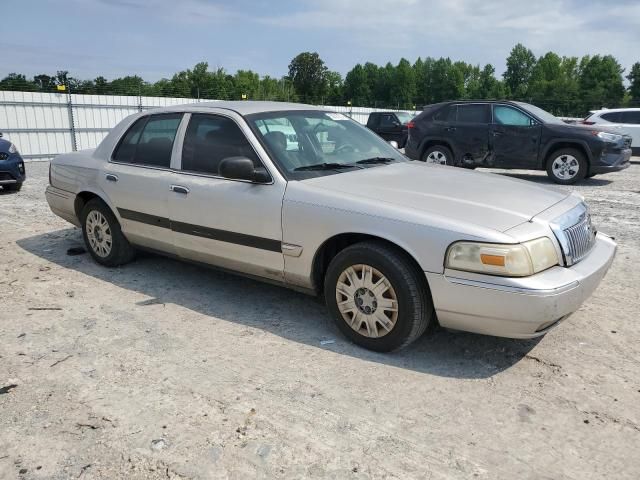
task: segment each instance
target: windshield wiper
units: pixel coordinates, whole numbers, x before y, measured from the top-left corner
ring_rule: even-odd
[[[391,163],[396,161],[396,159],[389,157],[373,157],[371,158],[365,159],[357,161],[356,164],[384,164]]]
[[[330,163],[325,162],[325,163],[314,164],[295,168],[294,171],[301,171],[322,170],[344,169],[347,168],[359,168],[352,164]]]

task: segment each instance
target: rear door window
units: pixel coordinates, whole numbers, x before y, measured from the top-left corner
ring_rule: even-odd
[[[175,114],[163,114],[144,117],[135,122],[120,142],[113,156],[114,161],[139,165],[166,168],[170,167],[173,145],[178,127],[182,118],[182,113]]]
[[[490,107],[488,104],[461,104],[457,106],[457,122],[462,123],[475,123],[486,124],[490,123],[491,118]]]
[[[232,119],[222,116],[206,114],[192,114],[184,139],[182,155],[182,170],[219,176],[219,166],[222,160],[232,157],[246,157],[252,160],[256,167],[262,166],[254,150],[245,136],[238,126]],[[277,133],[284,135],[282,131]],[[264,126],[265,130],[270,127]]]

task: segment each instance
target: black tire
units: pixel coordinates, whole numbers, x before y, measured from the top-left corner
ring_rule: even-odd
[[[436,322],[433,305],[427,283],[422,273],[405,253],[382,242],[374,241],[366,241],[345,248],[332,259],[325,276],[324,293],[327,306],[338,327],[344,335],[357,345],[379,352],[387,352],[399,349],[413,342],[424,333],[431,322]],[[386,277],[395,292],[397,303],[397,318],[394,325],[388,332],[376,338],[369,337],[358,332],[347,323],[338,307],[337,288],[339,278],[349,266],[369,265]],[[354,306],[356,300],[354,295]]]
[[[437,154],[438,152],[444,157],[444,161],[439,164],[446,165],[454,165],[454,159],[453,154],[449,148],[443,145],[433,145],[424,151],[421,157],[421,161],[428,162],[428,158],[432,153]],[[429,163],[435,163],[434,161]]]
[[[82,232],[86,247],[89,252],[96,262],[109,267],[116,267],[130,262],[135,257],[135,250],[122,233],[119,223],[109,207],[100,198],[94,198],[87,203],[82,210],[81,217]],[[109,253],[103,257],[95,251],[90,242],[87,233],[87,218],[92,211],[99,212],[106,220],[112,239],[111,247]]]
[[[22,182],[18,183],[10,184],[7,184],[3,186],[5,190],[9,191],[16,192],[20,191],[22,187]]]
[[[564,148],[555,151],[548,156],[546,169],[548,175],[556,184],[568,185],[573,184],[585,178],[588,171],[588,164],[583,153],[579,150],[571,148]],[[561,157],[572,157],[576,159],[578,171],[569,178],[562,178],[559,173],[554,168],[554,162]],[[572,173],[574,170],[570,170]]]

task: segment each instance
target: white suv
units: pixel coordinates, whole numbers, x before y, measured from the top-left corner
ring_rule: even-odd
[[[589,125],[604,125],[618,129],[623,133],[630,135],[632,138],[632,148],[634,155],[640,154],[640,108],[623,108],[619,109],[604,109],[590,112],[590,115],[585,118],[582,123]]]

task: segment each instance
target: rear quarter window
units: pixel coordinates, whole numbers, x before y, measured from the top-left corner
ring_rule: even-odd
[[[620,122],[626,124],[631,124],[640,125],[640,111],[631,111],[627,112],[621,112],[621,118]]]
[[[607,121],[617,123],[621,121],[621,112],[612,112],[608,113],[605,113],[600,115],[601,118]]]

